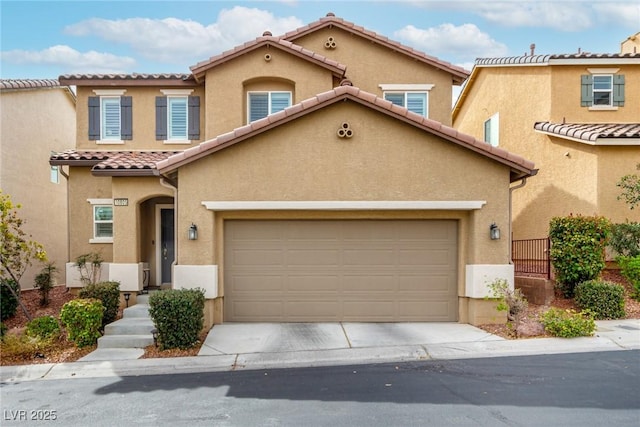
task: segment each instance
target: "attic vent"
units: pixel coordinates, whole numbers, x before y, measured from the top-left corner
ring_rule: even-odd
[[[324,47],[327,49],[335,49],[336,47],[336,43],[334,38],[332,37],[328,37],[327,41],[325,42]]]
[[[264,60],[267,62],[271,61],[272,57],[271,54],[265,54],[264,56]]]
[[[350,127],[349,123],[345,122],[344,122],[338,130],[337,133],[338,137],[343,138],[351,138],[353,135],[353,131]]]

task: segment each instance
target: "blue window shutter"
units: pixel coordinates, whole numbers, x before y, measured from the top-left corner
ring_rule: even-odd
[[[624,90],[625,80],[624,75],[613,75],[613,106],[624,106]]]
[[[132,140],[132,96],[122,96],[120,100],[121,116],[121,140]]]
[[[100,98],[96,96],[97,97],[88,97],[88,128],[89,140],[100,140]]]
[[[167,140],[167,97],[163,96],[158,96],[160,97],[156,97],[156,140]]]
[[[200,96],[189,96],[188,101],[188,107],[189,111],[188,116],[188,138],[191,140],[196,140],[200,139]]]
[[[584,107],[593,106],[593,75],[581,75],[581,106]]]

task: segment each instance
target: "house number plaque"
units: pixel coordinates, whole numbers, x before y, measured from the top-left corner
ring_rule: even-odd
[[[128,206],[128,198],[115,198],[113,202],[114,206]]]

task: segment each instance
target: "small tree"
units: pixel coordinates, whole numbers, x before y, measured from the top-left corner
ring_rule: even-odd
[[[10,196],[0,191],[0,282],[3,286],[7,286],[11,294],[15,297],[29,321],[32,317],[22,302],[20,301],[19,294],[6,284],[8,283],[7,279],[12,280],[19,285],[20,279],[28,267],[31,265],[34,258],[44,262],[47,258],[46,253],[42,245],[30,239],[31,237],[22,228],[24,224],[24,220],[20,218],[17,211],[21,206],[12,202]]]
[[[47,306],[49,303],[49,293],[53,288],[56,282],[55,277],[58,270],[53,262],[48,262],[38,275],[36,275],[34,282],[34,287],[38,289],[40,293],[41,297],[40,302],[41,306]]]
[[[630,209],[634,209],[636,207],[640,204],[640,176],[635,174],[629,174],[622,177],[621,179],[616,185],[622,189],[622,192],[620,196],[618,196],[618,200],[623,200],[629,205]],[[640,171],[640,163],[635,167]]]
[[[511,289],[506,279],[498,278],[487,285],[491,293],[490,297],[498,300],[498,304],[496,308],[499,311],[506,311],[508,322],[512,322],[516,326],[513,328],[516,339],[518,338],[519,330],[523,317],[526,313],[528,306],[528,302],[520,289]]]
[[[100,281],[101,271],[101,267],[103,259],[100,253],[94,252],[84,254],[77,257],[75,265],[79,270],[81,282],[85,285],[95,285]]]

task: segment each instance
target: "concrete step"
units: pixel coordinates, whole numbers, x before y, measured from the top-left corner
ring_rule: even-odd
[[[149,304],[137,304],[126,308],[123,311],[123,318],[150,318],[149,313]]]
[[[146,293],[148,294],[141,294],[136,296],[136,304],[148,304],[149,302],[149,298],[150,294]]]
[[[101,348],[103,349],[98,349],[79,359],[80,362],[99,361],[133,360],[138,359],[144,355],[144,350],[140,348]]]
[[[105,326],[105,335],[143,335],[150,334],[155,327],[151,319],[145,318],[133,318],[123,318]]]
[[[143,335],[106,335],[98,339],[98,349],[115,348],[142,348],[154,344],[153,338],[151,334],[145,334]]]

